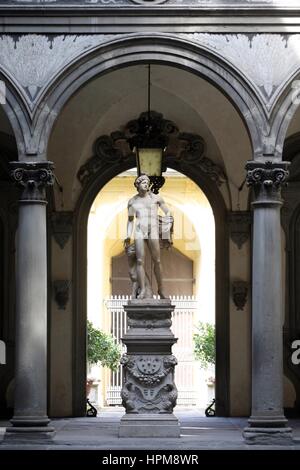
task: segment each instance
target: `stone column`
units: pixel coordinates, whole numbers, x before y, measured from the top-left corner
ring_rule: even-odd
[[[24,189],[20,198],[17,248],[16,283],[16,354],[14,415],[11,421],[13,426],[6,429],[5,439],[24,439],[49,438],[54,434],[54,430],[48,426],[49,422],[47,415],[47,258],[46,235],[46,201],[45,192],[46,186],[53,184],[52,162],[31,163],[19,162],[12,162],[12,177]]]
[[[122,417],[119,430],[119,437],[180,437],[180,429],[178,420],[173,413],[173,409],[176,405],[177,391],[174,381],[174,368],[177,362],[171,351],[173,344],[177,341],[170,329],[171,323],[171,314],[174,308],[168,299],[144,299],[142,300],[132,300],[123,308],[127,311],[128,325],[128,331],[122,340],[127,347],[127,354],[123,355],[122,360],[124,375],[124,381],[121,393],[122,403],[126,410],[126,414]]]
[[[253,216],[252,303],[252,409],[248,427],[244,431],[244,438],[248,444],[287,444],[292,442],[290,428],[286,427],[287,421],[283,413],[283,320],[281,233],[280,214],[282,203],[280,195],[282,186],[286,181],[288,174],[288,162],[259,162],[253,161],[246,164],[248,185],[254,188]]]

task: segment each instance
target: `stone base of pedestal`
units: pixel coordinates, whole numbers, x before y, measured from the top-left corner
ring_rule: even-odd
[[[127,353],[122,356],[121,363],[123,367],[124,380],[121,392],[122,403],[126,410],[126,414],[122,417],[119,430],[119,437],[171,438],[180,436],[180,429],[178,420],[173,414],[173,410],[176,405],[177,395],[177,390],[174,380],[174,370],[177,360],[172,354],[172,347],[177,340],[171,330],[171,315],[174,308],[169,299],[133,299],[124,308],[127,313],[128,329],[122,340],[127,348]]]
[[[180,437],[180,427],[178,419],[172,414],[125,414],[121,420],[119,430],[119,436],[124,438],[129,437],[154,438],[158,437],[161,438],[176,438]]]
[[[246,444],[255,445],[284,445],[286,446],[294,444],[292,437],[292,429],[288,427],[280,428],[268,428],[252,427],[248,427],[244,429],[243,434]]]
[[[37,443],[39,442],[44,444],[47,443],[51,443],[54,437],[56,432],[54,428],[45,426],[46,427],[19,427],[14,426],[6,428],[6,432],[4,436],[4,441],[14,443]]]

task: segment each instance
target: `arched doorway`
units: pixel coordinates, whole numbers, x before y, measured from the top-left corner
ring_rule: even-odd
[[[191,171],[189,177],[195,181],[199,186],[208,190],[209,200],[212,206],[216,223],[216,330],[216,397],[218,405],[217,415],[226,417],[229,413],[229,327],[228,306],[229,302],[228,281],[228,250],[229,236],[226,221],[226,213],[222,197],[200,172],[196,175]],[[81,311],[77,310],[78,315],[75,321],[76,329],[76,366],[74,364],[75,375],[74,402],[79,416],[85,413],[85,393],[86,371],[85,353],[86,343],[85,333],[86,323],[86,296],[87,288],[86,279],[87,275],[85,262],[86,258],[87,236],[86,228],[89,211],[91,205],[87,204],[84,211],[77,213],[75,241],[76,263],[74,274],[77,273],[76,280],[82,288],[75,291],[76,298],[75,303],[83,307]],[[104,184],[100,186],[98,180],[97,189],[94,193],[95,196],[109,179],[109,176],[113,177],[110,170],[103,178]]]
[[[173,347],[173,353],[178,359],[176,370],[176,384],[178,391],[177,405],[190,406],[197,406],[204,409],[214,396],[213,383],[206,381],[215,375],[212,363],[209,370],[195,361],[193,336],[197,331],[199,322],[215,325],[215,232],[213,212],[206,197],[196,184],[178,172],[168,170],[164,173],[166,181],[160,193],[173,215],[175,222],[174,227],[173,246],[169,249],[161,249],[161,256],[165,294],[169,296],[174,309],[172,329],[179,342]],[[127,222],[127,203],[135,192],[134,183],[136,169],[120,174],[104,186],[94,201],[89,216],[88,227],[87,318],[96,326],[107,333],[111,333],[120,345],[127,328],[126,314],[122,306],[127,303],[132,289],[128,273],[128,262],[123,246]],[[109,370],[88,366],[88,378],[95,381],[90,396],[96,406],[121,405],[122,369],[112,374]],[[154,294],[157,290],[150,253],[146,250],[145,265]]]

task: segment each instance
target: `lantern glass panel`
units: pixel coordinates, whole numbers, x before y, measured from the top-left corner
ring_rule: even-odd
[[[163,152],[161,148],[139,148],[137,151],[137,155],[138,163],[137,161],[138,170],[139,174],[145,173],[149,176],[162,176],[162,156]]]

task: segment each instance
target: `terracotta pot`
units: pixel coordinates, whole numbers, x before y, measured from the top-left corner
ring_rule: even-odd
[[[86,393],[87,397],[89,396],[94,380],[92,379],[87,379],[86,384]]]

